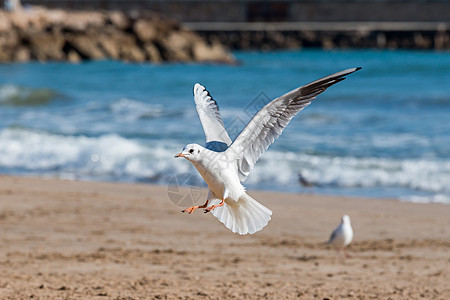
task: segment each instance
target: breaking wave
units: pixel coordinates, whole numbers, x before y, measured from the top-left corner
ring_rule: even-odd
[[[147,182],[165,184],[175,175],[188,172],[196,173],[191,164],[183,160],[174,160],[173,155],[181,150],[182,145],[170,140],[155,140],[151,141],[125,138],[116,134],[108,134],[92,137],[54,134],[22,128],[8,128],[0,131],[0,171],[8,173],[36,174],[75,179]],[[294,192],[302,190],[298,180],[300,172],[309,181],[316,185],[319,193],[339,189],[355,191],[365,189],[360,195],[367,195],[367,189],[374,188],[388,190],[384,195],[416,202],[433,202],[450,203],[450,161],[434,158],[412,158],[408,159],[361,157],[341,157],[278,151],[271,150],[264,154],[257,164],[245,184],[248,188],[269,189]],[[198,184],[198,178],[194,177],[192,184]]]
[[[23,106],[34,106],[43,105],[47,104],[60,95],[54,91],[50,89],[34,89],[26,87],[18,86],[10,84],[5,85],[0,85],[0,105]]]
[[[162,182],[171,174],[188,170],[183,164],[176,165],[167,160],[167,153],[175,153],[175,148],[149,147],[138,141],[124,138],[115,134],[107,134],[96,137],[78,136],[67,136],[38,131],[19,128],[10,128],[0,131],[0,170],[7,173],[15,173],[47,175],[73,179]]]

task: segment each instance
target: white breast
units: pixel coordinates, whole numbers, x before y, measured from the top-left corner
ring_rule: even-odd
[[[205,181],[208,185],[209,189],[213,192],[215,196],[221,199],[226,191],[228,195],[227,199],[231,199],[237,201],[245,191],[245,189],[242,185],[239,180],[237,169],[237,165],[227,157],[225,153],[214,153],[214,159],[207,157],[201,161],[194,164],[197,169]]]

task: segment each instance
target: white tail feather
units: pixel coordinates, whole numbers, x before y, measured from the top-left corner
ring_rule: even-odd
[[[231,201],[226,202],[223,206],[215,208],[212,213],[215,217],[234,233],[238,233],[242,235],[247,234],[252,234],[260,230],[267,225],[271,218],[272,211],[264,206],[248,195],[244,193],[237,202]],[[211,203],[217,204],[218,199],[214,199]]]

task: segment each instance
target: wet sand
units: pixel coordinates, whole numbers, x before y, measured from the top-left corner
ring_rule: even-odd
[[[139,184],[98,183],[0,176],[0,299],[348,299],[450,299],[450,205],[403,203],[399,201],[248,191],[255,198],[274,211],[272,219],[266,228],[254,235],[240,236],[229,231],[211,215],[198,211],[191,215],[181,214],[181,208],[168,199],[168,187]],[[355,234],[354,241],[348,250],[352,257],[347,259],[337,255],[335,251],[323,245],[343,214],[350,214]],[[199,191],[201,203],[206,196],[206,191]]]

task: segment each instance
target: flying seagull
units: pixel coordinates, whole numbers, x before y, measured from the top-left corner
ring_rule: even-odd
[[[182,211],[190,214],[199,208],[205,208],[204,213],[211,212],[221,222],[234,233],[245,234],[253,234],[266,226],[271,218],[272,211],[255,200],[247,194],[242,184],[246,179],[258,159],[282,132],[293,117],[329,87],[345,79],[347,75],[355,72],[361,68],[351,68],[346,70],[324,77],[296,89],[272,101],[263,107],[249,122],[236,139],[232,142],[225,128],[219,112],[218,106],[204,86],[197,83],[194,87],[194,98],[198,115],[206,137],[206,143],[205,147],[195,144],[189,144],[174,157],[183,157],[194,165],[209,187],[209,191],[206,202],[200,206],[192,206]]]
[[[351,225],[350,218],[348,215],[344,215],[341,220],[341,222],[337,228],[333,231],[328,242],[325,244],[330,245],[331,245],[338,251],[343,251],[346,256],[348,257],[348,253],[345,253],[345,248],[352,242],[353,236],[353,230]]]

